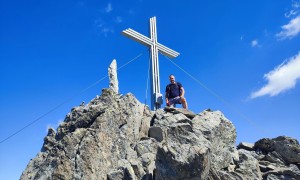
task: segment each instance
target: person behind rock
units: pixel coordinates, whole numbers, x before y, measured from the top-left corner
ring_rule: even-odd
[[[170,82],[171,83],[166,86],[165,96],[166,98],[166,102],[167,106],[172,106],[172,107],[176,104],[182,104],[182,107],[186,109],[188,108],[186,99],[184,97],[185,92],[183,87],[181,83],[177,82],[175,82],[175,76],[171,74],[169,77]]]

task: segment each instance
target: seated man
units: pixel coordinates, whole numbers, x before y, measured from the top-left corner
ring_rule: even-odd
[[[167,106],[172,106],[172,107],[176,104],[182,104],[183,108],[187,109],[188,108],[186,100],[184,97],[185,92],[183,87],[181,83],[177,82],[175,82],[175,76],[173,75],[171,75],[169,76],[170,84],[166,86],[166,94],[165,92],[166,102]]]

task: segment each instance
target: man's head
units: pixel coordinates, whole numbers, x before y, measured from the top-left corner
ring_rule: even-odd
[[[175,77],[172,73],[169,77],[170,82],[173,84],[175,83]]]

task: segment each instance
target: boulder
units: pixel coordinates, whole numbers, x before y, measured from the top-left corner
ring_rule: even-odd
[[[227,167],[231,164],[233,164],[234,159],[236,162],[239,158],[235,145],[236,137],[236,130],[233,124],[219,111],[203,111],[192,120],[193,124],[193,129],[196,135],[205,137],[210,143],[210,147],[212,154],[211,163],[213,168],[218,171]]]
[[[279,136],[279,137],[271,139],[267,138],[264,138],[256,142],[254,147],[256,151],[260,151],[260,150],[265,154],[266,154],[269,161],[275,161],[279,163],[284,163],[288,164],[295,163],[300,163],[300,146],[298,141],[297,140],[290,137],[283,136]]]
[[[244,177],[248,179],[262,179],[262,175],[259,166],[259,162],[247,151],[243,149],[239,149],[241,150],[238,150],[239,156],[239,161],[237,161],[237,167],[235,171],[240,174]]]

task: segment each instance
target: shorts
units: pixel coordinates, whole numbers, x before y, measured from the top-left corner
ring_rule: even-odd
[[[177,97],[171,98],[169,100],[169,106],[173,107],[174,106],[175,108],[176,104],[181,104],[181,99],[178,95]]]

